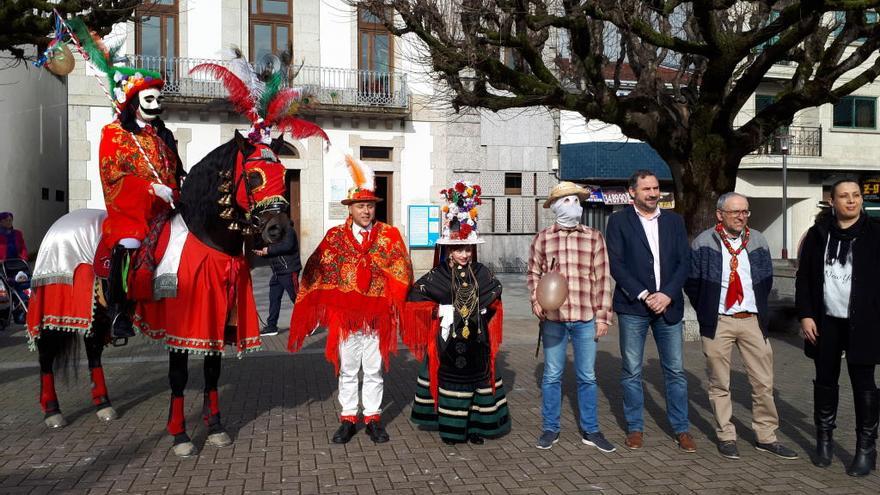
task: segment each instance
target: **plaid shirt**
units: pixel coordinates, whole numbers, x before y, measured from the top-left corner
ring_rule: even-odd
[[[573,229],[565,229],[555,223],[537,234],[531,245],[527,279],[532,305],[536,304],[536,287],[542,275],[550,270],[551,262],[555,257],[559,272],[565,276],[568,282],[569,294],[567,300],[559,310],[545,312],[548,319],[554,321],[589,321],[595,317],[597,322],[611,324],[612,298],[610,269],[604,236],[597,230],[579,224]]]

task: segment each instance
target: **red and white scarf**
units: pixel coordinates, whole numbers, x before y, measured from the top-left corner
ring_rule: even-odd
[[[715,230],[719,235],[724,246],[731,256],[730,265],[730,273],[728,289],[725,299],[725,309],[730,309],[734,304],[739,303],[741,304],[744,298],[744,291],[741,278],[737,271],[739,263],[737,257],[742,251],[746,249],[750,235],[749,227],[745,227],[742,235],[742,242],[738,249],[734,249],[729,241],[728,236],[721,223],[716,225]]]

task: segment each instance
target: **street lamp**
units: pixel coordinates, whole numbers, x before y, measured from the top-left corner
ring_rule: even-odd
[[[788,232],[787,209],[787,157],[789,153],[790,137],[786,128],[786,132],[778,134],[777,137],[779,139],[780,151],[782,155],[782,246],[781,255],[782,259],[788,259]]]

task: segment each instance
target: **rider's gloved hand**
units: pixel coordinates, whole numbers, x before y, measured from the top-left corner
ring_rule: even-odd
[[[163,184],[155,183],[151,185],[155,195],[170,205],[173,201],[173,190],[169,187]]]

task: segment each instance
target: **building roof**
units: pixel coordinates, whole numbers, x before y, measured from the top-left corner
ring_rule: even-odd
[[[668,165],[648,144],[640,142],[587,142],[561,145],[559,178],[562,180],[587,181],[599,179],[628,179],[632,173],[639,169],[645,169],[653,171],[659,179],[673,179]]]

